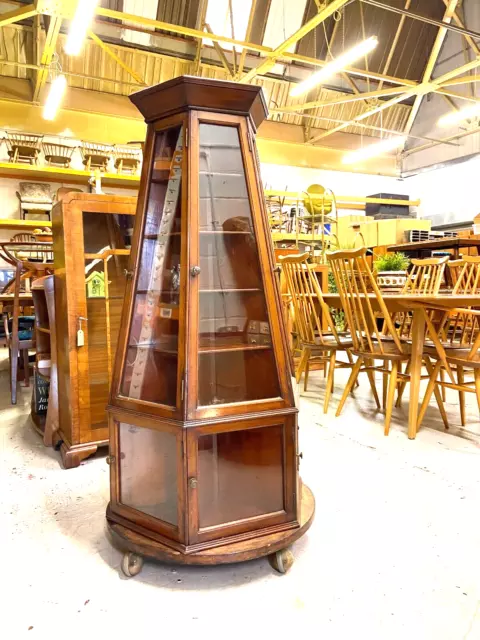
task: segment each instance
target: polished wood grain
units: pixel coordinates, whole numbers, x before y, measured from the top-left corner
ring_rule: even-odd
[[[459,250],[462,248],[472,248],[478,250],[480,246],[480,238],[466,238],[458,237],[456,238],[447,238],[435,240],[431,240],[420,242],[415,242],[399,244],[387,247],[389,252],[402,252],[414,254],[419,258],[426,254],[430,255],[432,251],[451,250],[455,259],[459,259]]]
[[[183,77],[138,93],[132,99],[149,123],[129,268],[131,274],[122,316],[109,403],[111,498],[107,516],[112,529],[150,537],[153,547],[185,556],[228,544],[228,556],[250,544],[252,558],[263,554],[261,539],[276,535],[279,545],[299,533],[300,494],[297,414],[291,380],[290,362],[277,283],[273,276],[274,263],[253,132],[267,114],[260,88]],[[307,522],[313,517],[313,504]]]
[[[264,535],[235,542],[221,543],[212,547],[198,550],[194,547],[175,549],[151,536],[147,531],[142,532],[133,530],[129,522],[127,526],[116,523],[111,518],[111,511],[107,509],[107,523],[113,544],[123,551],[130,551],[160,562],[190,565],[212,565],[237,563],[272,554],[279,550],[284,549],[290,546],[307,532],[313,521],[315,509],[315,501],[311,490],[303,483],[301,495],[298,526],[294,528],[272,533],[266,532]]]
[[[59,427],[52,437],[53,444],[62,443],[60,449],[65,468],[72,468],[108,442],[108,430],[105,409],[107,403],[125,288],[125,273],[129,252],[125,246],[118,216],[127,216],[126,221],[135,214],[136,198],[79,193],[70,193],[54,206],[52,213],[55,265],[55,298],[59,412]],[[100,298],[86,296],[86,279],[95,270],[107,279],[106,295]],[[81,319],[84,336],[84,346],[77,346],[77,335]]]

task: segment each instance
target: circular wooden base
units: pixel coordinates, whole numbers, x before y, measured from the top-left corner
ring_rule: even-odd
[[[313,494],[307,486],[303,485],[302,490],[300,526],[295,529],[254,538],[244,541],[232,543],[187,554],[172,549],[161,543],[134,532],[123,526],[107,519],[107,526],[114,545],[124,552],[130,552],[142,557],[154,559],[163,562],[190,565],[208,565],[227,564],[245,561],[273,554],[288,547],[301,537],[309,528],[314,518],[315,502]]]

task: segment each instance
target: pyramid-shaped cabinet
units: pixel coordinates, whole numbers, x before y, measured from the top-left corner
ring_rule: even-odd
[[[109,406],[110,432],[111,497],[106,519],[115,542],[125,551],[123,570],[128,576],[139,572],[143,556],[192,564],[213,564],[239,561],[270,554],[277,569],[284,571],[293,558],[284,549],[306,531],[313,517],[314,501],[310,490],[299,481],[297,415],[291,381],[288,348],[273,267],[272,252],[255,147],[255,129],[267,115],[261,87],[190,77],[181,77],[134,94],[131,98],[145,118],[148,128],[127,288]]]

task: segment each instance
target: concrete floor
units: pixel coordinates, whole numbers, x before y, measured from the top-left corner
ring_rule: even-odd
[[[169,632],[182,639],[190,629],[205,638],[271,635],[283,638],[306,630],[323,639],[440,640],[480,640],[480,438],[474,433],[480,426],[476,406],[469,402],[472,434],[453,435],[443,432],[435,405],[429,410],[428,421],[414,442],[406,437],[407,410],[396,411],[389,438],[383,437],[383,416],[374,412],[365,380],[338,420],[333,417],[344,380],[339,376],[329,415],[322,415],[323,379],[319,373],[312,374],[309,392],[302,393],[300,417],[303,479],[312,488],[317,500],[316,519],[308,534],[293,546],[296,562],[287,576],[274,573],[265,559],[234,566],[210,568],[175,568],[147,562],[138,577],[128,580],[119,571],[121,554],[111,547],[104,533],[104,513],[108,498],[108,470],[103,453],[83,463],[79,468],[66,471],[59,466],[59,453],[45,448],[28,421],[30,393],[22,389],[18,407],[10,407],[7,377],[0,373],[0,467],[3,605],[0,617],[0,636],[6,639],[39,638],[116,637],[158,638]],[[447,407],[452,424],[459,425],[456,395],[452,391]]]

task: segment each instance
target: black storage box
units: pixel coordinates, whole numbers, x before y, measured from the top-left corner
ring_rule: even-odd
[[[381,204],[366,203],[366,216],[372,216],[376,219],[385,219],[410,217],[410,213],[409,206]],[[380,193],[366,197],[396,200],[409,200],[409,196],[405,195],[385,193]]]

